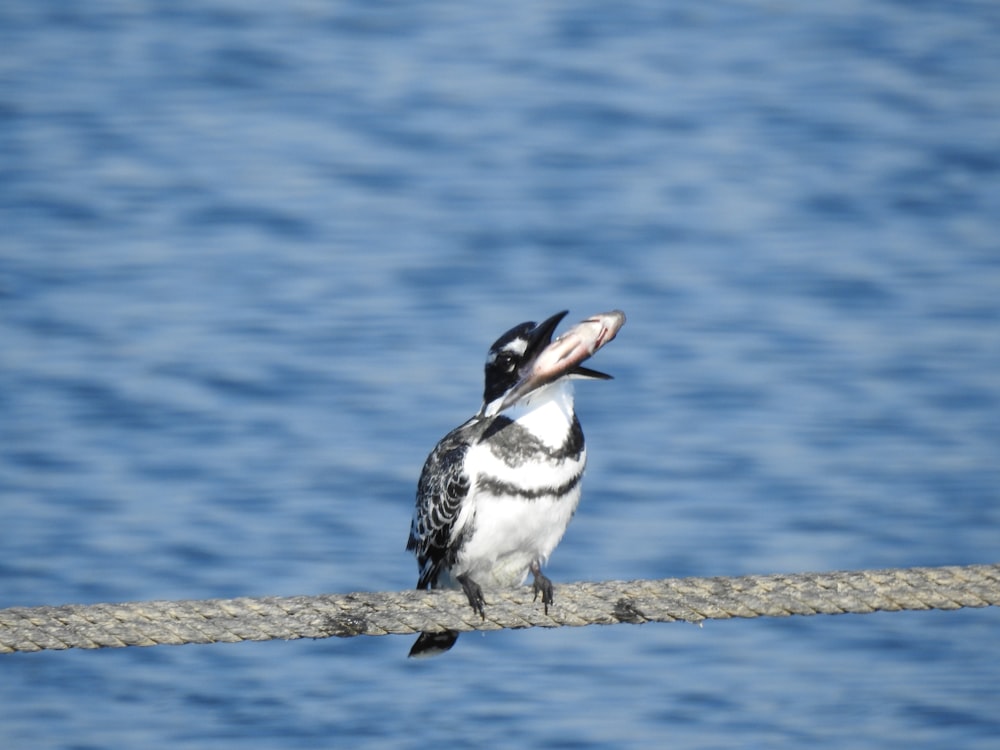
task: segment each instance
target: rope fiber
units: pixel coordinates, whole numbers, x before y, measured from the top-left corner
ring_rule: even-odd
[[[679,621],[698,623],[707,619],[719,619],[937,609],[943,610],[1000,605],[1000,564],[753,576],[571,583],[557,585],[555,601],[546,615],[540,602],[533,602],[531,587],[487,591],[486,619],[474,614],[462,592],[438,590],[299,596],[0,608],[0,653],[141,646],[402,634],[446,630],[461,631]]]

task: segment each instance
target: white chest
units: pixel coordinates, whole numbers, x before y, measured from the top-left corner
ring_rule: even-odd
[[[585,449],[562,456],[558,449],[567,444],[573,425],[572,393],[566,383],[564,388],[539,393],[541,398],[510,414],[516,425],[532,435],[543,446],[533,454],[519,455],[517,462],[511,463],[496,453],[489,442],[478,443],[470,448],[466,458],[466,469],[473,483],[468,501],[464,505],[455,528],[456,534],[465,534],[452,575],[467,574],[483,586],[510,586],[522,583],[532,562],[544,563],[561,539],[579,503],[580,483],[586,460]]]

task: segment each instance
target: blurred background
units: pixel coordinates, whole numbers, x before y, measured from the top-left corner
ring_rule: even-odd
[[[554,581],[812,571],[999,561],[1000,509],[1000,6],[993,2],[683,3],[462,3],[14,2],[0,8],[0,606],[391,590],[412,587],[417,565],[404,549],[418,471],[434,442],[480,407],[483,356],[508,327],[570,308],[569,322],[616,306],[629,314],[625,329],[593,362],[617,379],[576,388],[591,457],[580,510],[547,570]],[[258,748],[490,746],[547,747],[993,747],[1000,730],[1000,615],[992,610],[469,634],[443,659],[407,663],[408,638],[381,638],[0,656],[0,740],[9,748]]]

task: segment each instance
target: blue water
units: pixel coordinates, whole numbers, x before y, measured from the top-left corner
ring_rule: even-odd
[[[994,3],[842,2],[820,6],[743,3],[277,3],[211,1],[155,3],[4,2],[0,16],[0,606],[406,589],[415,583],[415,562],[403,551],[418,470],[436,440],[478,408],[485,348],[509,326],[569,307],[571,320],[619,306],[630,319],[593,364],[617,379],[578,386],[578,403],[591,454],[582,507],[547,569],[554,581],[785,572],[1000,561],[1000,6]],[[962,611],[506,632],[466,636],[441,660],[407,663],[408,637],[24,654],[0,657],[0,742],[5,748],[632,747],[993,748],[1000,733],[1000,611]]]

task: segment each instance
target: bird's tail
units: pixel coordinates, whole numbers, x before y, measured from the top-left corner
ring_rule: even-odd
[[[427,658],[439,655],[449,650],[459,637],[459,633],[451,630],[446,630],[442,632],[422,632],[411,648],[408,655],[411,658]]]

